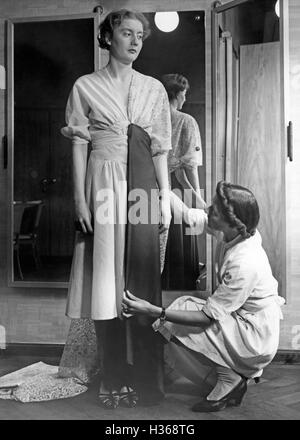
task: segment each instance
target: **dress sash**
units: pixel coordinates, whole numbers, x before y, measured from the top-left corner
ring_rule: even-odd
[[[156,176],[150,147],[151,141],[149,135],[139,126],[132,124],[128,127],[128,159],[127,168],[128,210],[130,214],[130,209],[137,201],[135,200],[131,201],[131,195],[133,190],[142,190],[145,197],[145,202],[148,207],[147,223],[143,223],[133,224],[129,214],[127,223],[125,261],[125,286],[131,293],[156,305],[161,306],[161,286],[160,263],[160,253],[158,219],[158,193],[156,181]],[[152,191],[157,191],[157,198],[153,197]],[[157,221],[152,222],[156,217]]]
[[[151,197],[151,191],[157,190],[156,177],[150,146],[151,141],[149,136],[141,127],[131,124],[128,128],[128,161],[127,165],[128,203],[128,214],[134,202],[130,201],[130,192],[135,189],[142,189],[148,200],[148,224],[133,224],[128,217],[126,236],[125,259],[125,287],[133,294],[158,306],[162,304],[161,289],[160,258],[159,229],[158,222],[151,222],[151,209],[158,210],[158,197]],[[157,400],[161,399],[163,395],[163,345],[161,339],[157,337],[152,328],[153,319],[143,316],[132,316],[125,321],[126,331],[127,362],[133,366],[135,382],[134,386],[140,394],[151,396]],[[156,199],[157,207],[152,205]]]

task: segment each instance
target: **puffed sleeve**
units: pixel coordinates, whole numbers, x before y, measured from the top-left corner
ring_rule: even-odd
[[[183,165],[189,167],[194,168],[202,165],[202,148],[201,137],[198,124],[194,118],[190,115],[186,114],[185,116],[180,138],[180,147],[178,151],[179,153],[178,158]]]
[[[250,295],[254,288],[257,281],[257,272],[253,263],[242,261],[241,263],[230,261],[226,265],[225,270],[222,277],[222,281],[214,293],[207,301],[203,308],[203,312],[215,320],[220,321],[230,314],[240,309]]]
[[[89,120],[88,116],[89,112],[89,106],[85,98],[83,89],[80,85],[78,80],[74,85],[68,99],[65,113],[67,126],[61,129],[61,133],[68,138],[72,139],[73,143],[79,143],[86,144],[91,140],[89,130]]]
[[[157,82],[157,98],[153,109],[152,118],[152,124],[150,138],[151,136],[151,145],[152,155],[154,156],[162,154],[167,154],[171,147],[171,122],[170,109],[168,97],[165,89],[161,83]]]

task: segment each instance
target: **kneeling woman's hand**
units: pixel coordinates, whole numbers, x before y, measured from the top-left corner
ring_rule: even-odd
[[[136,297],[127,290],[124,293],[123,297],[122,306],[122,313],[125,317],[128,316],[138,314],[142,314],[146,315],[151,316],[153,311],[152,312],[153,305],[147,301]]]

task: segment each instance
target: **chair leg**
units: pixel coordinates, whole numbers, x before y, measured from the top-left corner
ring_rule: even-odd
[[[20,261],[19,247],[17,247],[16,250],[16,257],[18,270],[21,280],[24,280],[23,272],[22,271]]]
[[[41,267],[41,263],[38,253],[36,243],[34,243],[36,242],[32,243],[32,250],[35,263],[37,269],[40,269]]]

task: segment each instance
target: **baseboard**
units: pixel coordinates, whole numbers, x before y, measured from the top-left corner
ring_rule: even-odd
[[[280,349],[275,356],[276,357],[272,360],[275,362],[282,362],[286,364],[291,364],[300,363],[300,350],[284,350]]]
[[[64,344],[42,344],[20,343],[13,343],[7,344],[6,350],[0,350],[1,356],[25,356],[48,357],[55,357],[60,358],[63,352]],[[272,362],[280,362],[288,364],[300,363],[300,351],[294,350],[283,350],[279,349]]]
[[[27,356],[48,357],[56,357],[60,358],[63,352],[64,344],[52,344],[30,343],[7,343],[5,350],[0,350],[0,353],[2,353],[2,356]]]

